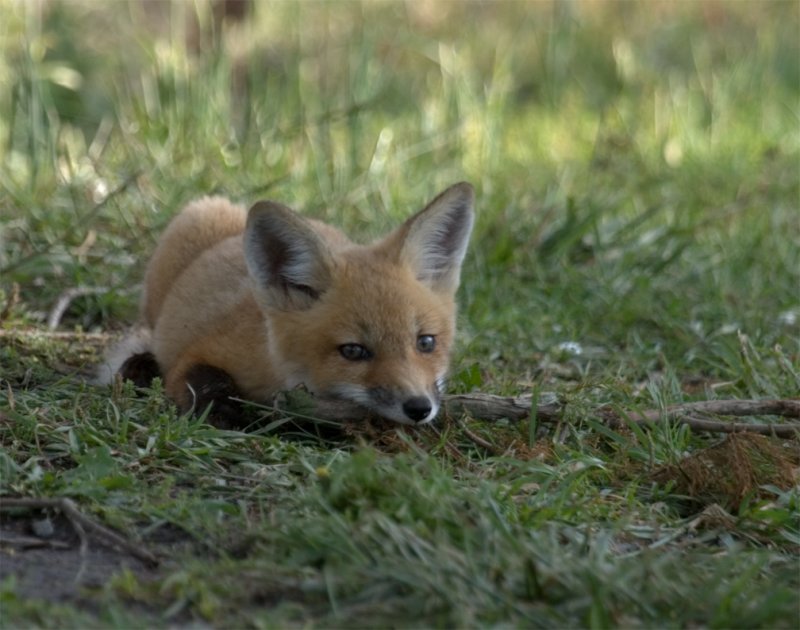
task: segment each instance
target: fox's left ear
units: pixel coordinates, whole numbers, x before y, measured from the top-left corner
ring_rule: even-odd
[[[436,292],[454,293],[459,285],[461,265],[465,255],[474,221],[474,189],[469,183],[461,182],[448,188],[427,205],[424,209],[405,222],[390,239],[400,239],[400,260],[414,270],[418,279]]]

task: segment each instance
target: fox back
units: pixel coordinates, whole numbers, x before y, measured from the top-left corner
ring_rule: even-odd
[[[265,401],[278,391],[303,384],[315,394],[346,399],[394,421],[411,424],[428,422],[437,414],[455,332],[455,295],[474,217],[472,187],[465,183],[453,185],[394,231],[371,245],[356,245],[332,226],[304,218],[277,202],[259,201],[248,211],[219,198],[205,198],[186,207],[167,228],[148,267],[140,316],[148,348],[123,363],[122,376],[145,357],[152,357],[153,371],[164,376],[166,392],[184,409],[202,411],[212,403],[211,416],[218,424],[235,425],[237,411],[230,398]]]

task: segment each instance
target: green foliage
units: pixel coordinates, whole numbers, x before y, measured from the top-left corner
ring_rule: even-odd
[[[14,626],[132,627],[207,624],[213,627],[354,626],[634,626],[795,627],[798,623],[798,492],[774,483],[770,462],[758,462],[760,486],[720,521],[701,493],[685,493],[657,475],[716,442],[673,425],[612,431],[593,413],[601,405],[628,412],[696,399],[796,396],[800,388],[800,136],[797,125],[800,78],[800,16],[795,2],[597,3],[256,2],[246,22],[218,21],[207,2],[0,2],[0,495],[73,497],[87,513],[170,556],[154,576],[122,571],[111,584],[74,602],[44,604],[24,594],[19,579],[0,582],[3,621]],[[445,186],[465,178],[478,189],[478,222],[462,279],[459,344],[450,389],[504,394],[557,392],[568,406],[561,425],[466,422],[498,449],[487,454],[457,425],[378,435],[372,445],[315,430],[291,433],[280,419],[251,434],[219,431],[194,418],[178,416],[157,383],[141,398],[129,387],[101,388],[77,378],[97,362],[104,343],[91,333],[121,328],[134,319],[143,267],[160,232],[185,201],[214,192],[248,203],[268,196],[367,238],[395,224]],[[69,302],[56,338],[45,333],[46,317],[67,288],[92,288]]]

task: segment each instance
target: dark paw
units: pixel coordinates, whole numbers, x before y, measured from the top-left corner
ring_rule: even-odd
[[[161,376],[161,372],[153,354],[148,352],[133,355],[124,361],[118,372],[123,380],[130,380],[137,387],[142,388],[150,386],[153,379]]]
[[[231,399],[242,397],[231,376],[223,370],[209,365],[202,364],[191,367],[186,375],[187,384],[193,392],[194,408],[195,413],[199,415],[203,413],[211,406],[206,419],[209,424],[222,429],[240,429],[245,427],[250,423],[240,402]]]

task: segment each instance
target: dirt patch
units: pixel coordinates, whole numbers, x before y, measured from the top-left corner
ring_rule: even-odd
[[[719,504],[730,510],[735,510],[746,496],[761,497],[764,493],[762,486],[770,485],[786,490],[797,484],[800,470],[800,448],[796,442],[779,440],[752,434],[732,434],[719,444],[693,453],[677,464],[665,466],[656,471],[652,478],[660,484],[673,483],[676,492],[698,499],[704,504]]]
[[[80,539],[67,519],[59,515],[48,520],[53,529],[45,537],[37,536],[32,526],[35,520],[30,517],[12,517],[3,514],[0,518],[0,581],[13,576],[15,583],[15,592],[19,597],[45,600],[51,602],[79,602],[86,599],[89,591],[103,587],[115,576],[127,569],[140,578],[153,579],[158,576],[158,569],[147,565],[141,561],[90,536],[87,548],[82,551]]]

